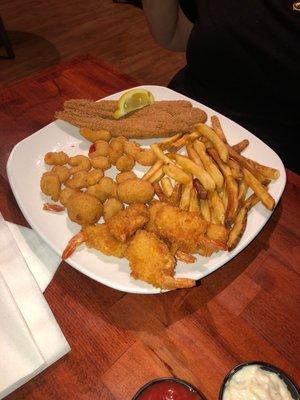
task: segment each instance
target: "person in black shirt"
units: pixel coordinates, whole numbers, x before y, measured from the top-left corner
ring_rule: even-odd
[[[300,3],[286,0],[180,0],[143,0],[143,7],[151,33],[160,45],[175,51],[186,51],[187,64],[183,70],[179,71],[171,81],[169,87],[210,107],[239,123],[262,140],[277,152],[287,167],[298,173],[300,164],[297,144],[300,131]]]

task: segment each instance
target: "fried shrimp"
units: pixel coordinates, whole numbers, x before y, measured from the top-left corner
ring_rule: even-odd
[[[111,178],[105,176],[96,184],[88,187],[87,189],[87,193],[94,196],[100,200],[103,204],[108,198],[114,197],[114,199],[117,195],[117,185],[115,181]]]
[[[61,183],[63,183],[67,181],[69,179],[70,175],[70,171],[66,166],[56,165],[52,168],[52,170],[50,171],[57,174]]]
[[[58,201],[60,195],[61,189],[61,183],[57,174],[52,172],[45,172],[42,176],[40,182],[40,186],[41,190],[45,195],[50,196],[53,201]]]
[[[152,231],[154,230],[162,239],[166,240],[172,244],[175,244],[177,249],[187,253],[199,253],[205,256],[212,254],[213,251],[223,250],[227,250],[226,242],[222,242],[220,239],[225,236],[226,229],[222,226],[219,228],[211,227],[212,224],[202,219],[198,213],[180,210],[179,208],[167,205],[164,205],[153,209],[150,213],[152,216]],[[209,237],[207,234],[209,231]]]
[[[69,158],[67,154],[62,151],[58,152],[48,152],[44,157],[44,162],[49,165],[63,165],[67,163],[68,163]]]
[[[111,139],[111,135],[109,131],[105,130],[93,130],[88,128],[82,127],[80,129],[80,134],[86,139],[91,142],[95,142],[101,140],[109,141]]]
[[[131,171],[135,164],[135,160],[132,156],[124,154],[117,160],[116,164],[116,168],[120,171],[123,172],[127,171]]]
[[[79,192],[70,196],[66,204],[68,215],[71,221],[75,222],[81,225],[90,225],[95,224],[99,220],[101,216],[103,211],[103,207],[101,202],[95,197],[83,192]]]
[[[92,158],[99,156],[106,156],[108,155],[109,145],[107,141],[103,140],[98,140],[100,141],[97,141],[91,146],[93,150],[94,151],[89,152],[89,157]]]
[[[109,229],[112,235],[118,240],[122,242],[126,242],[136,231],[144,226],[148,222],[149,218],[149,214],[148,207],[142,204],[134,203],[126,208],[126,209],[118,212],[109,219],[107,223]]]
[[[103,216],[106,223],[112,216],[113,216],[123,209],[124,209],[124,205],[118,200],[114,198],[108,198],[104,204],[103,209]]]
[[[156,162],[157,158],[152,149],[144,149],[137,143],[133,141],[125,141],[124,144],[124,152],[128,155],[132,156],[138,163],[144,166],[151,166]]]
[[[79,189],[75,189],[66,187],[62,190],[61,190],[59,198],[59,202],[64,206],[66,206],[67,202],[71,195],[72,195],[79,192]]]
[[[71,255],[80,244],[85,242],[87,247],[96,249],[106,255],[110,256],[114,256],[120,258],[124,257],[124,255],[127,245],[115,239],[110,233],[108,229],[107,224],[97,224],[93,226],[88,226],[84,227],[81,231],[70,240],[62,255],[62,259],[65,260]]]
[[[125,252],[125,257],[128,259],[131,270],[131,276],[136,279],[140,279],[159,288],[172,290],[172,289],[193,287],[195,285],[195,281],[191,279],[179,278],[174,278],[174,271],[176,263],[175,257],[170,252],[166,244],[159,239],[155,234],[142,230],[137,232]]]
[[[80,171],[89,171],[91,167],[91,164],[89,158],[83,155],[77,155],[73,157],[70,157],[68,163],[72,168],[70,169],[70,173],[73,174],[74,174]]]

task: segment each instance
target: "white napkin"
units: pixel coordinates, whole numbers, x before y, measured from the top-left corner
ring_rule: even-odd
[[[22,226],[7,222],[7,224],[29,268],[43,293],[52,279],[58,267],[61,262],[61,258],[36,234],[33,230]]]
[[[0,399],[7,395],[70,351],[70,348],[59,327],[41,291],[27,265],[7,225],[0,214]]]

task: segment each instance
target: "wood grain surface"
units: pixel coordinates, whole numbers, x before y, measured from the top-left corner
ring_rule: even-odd
[[[260,360],[271,363],[282,369],[297,383],[300,378],[299,318],[300,302],[300,281],[299,200],[300,176],[287,170],[288,181],[282,199],[266,226],[248,247],[226,265],[202,280],[200,285],[192,289],[175,291],[158,295],[144,295],[126,294],[106,287],[90,279],[63,262],[59,268],[45,295],[48,302],[72,349],[70,353],[7,398],[11,400],[59,399],[110,400],[129,400],[140,386],[149,380],[159,377],[174,376],[187,380],[196,386],[207,399],[216,400],[224,375],[235,365],[248,360]],[[7,158],[13,146],[20,140],[52,121],[54,112],[61,107],[63,100],[73,97],[84,97],[98,99],[119,90],[133,86],[135,82],[102,62],[89,57],[82,57],[73,61],[61,64],[0,91],[0,210],[6,219],[23,225],[27,224],[18,207],[8,184],[5,169]]]
[[[157,44],[150,33],[142,10],[131,5],[114,3],[113,0],[89,0],[85,2],[78,0],[0,0],[0,12],[5,24],[16,56],[15,60],[5,60],[0,58],[0,86],[24,77],[69,58],[88,53],[100,57],[121,70],[146,84],[167,85],[175,73],[186,65],[185,52],[178,53],[166,50]]]

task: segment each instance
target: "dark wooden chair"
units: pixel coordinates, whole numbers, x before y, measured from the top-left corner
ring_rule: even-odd
[[[0,17],[0,47],[4,47],[6,54],[4,55],[0,55],[0,58],[4,58],[13,59],[15,58],[15,55],[10,41],[1,16]]]

